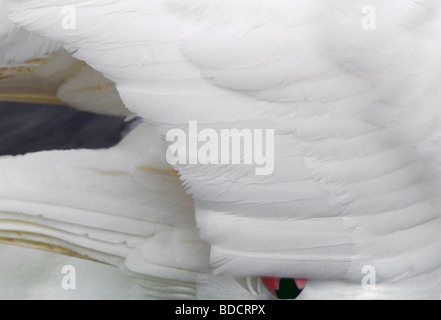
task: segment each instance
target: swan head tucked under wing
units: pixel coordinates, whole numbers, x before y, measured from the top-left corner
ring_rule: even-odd
[[[274,2],[263,0],[178,0],[28,1],[0,1],[0,48],[0,100],[30,100],[131,119],[138,117],[144,120],[111,149],[49,151],[0,158],[0,176],[5,183],[0,189],[0,230],[20,244],[42,243],[82,258],[114,265],[141,282],[147,296],[158,298],[265,298],[279,295],[287,287],[301,298],[439,298],[441,291],[440,148],[441,54],[441,9],[437,0],[303,0]],[[234,130],[243,135],[243,154],[238,158],[222,157],[223,135]],[[180,137],[187,153],[196,150],[196,157],[175,153]],[[259,156],[256,141],[266,143]],[[244,149],[253,152],[247,164]],[[209,161],[201,161],[199,154],[209,155]]]

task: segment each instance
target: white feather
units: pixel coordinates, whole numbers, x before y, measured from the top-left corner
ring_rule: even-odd
[[[46,1],[8,1],[11,20],[30,31],[64,43],[67,50],[115,83],[122,100],[128,109],[154,124],[161,135],[176,126],[185,128],[189,120],[197,120],[202,126],[213,128],[253,128],[261,126],[275,129],[275,171],[273,176],[255,176],[248,166],[176,166],[185,185],[195,200],[197,224],[202,238],[211,246],[210,261],[216,273],[242,277],[253,276],[308,277],[314,280],[337,280],[361,284],[363,266],[372,265],[376,268],[379,282],[374,297],[439,297],[440,241],[438,236],[440,212],[439,135],[440,36],[441,16],[438,1],[428,0],[367,1],[363,0],[307,1],[187,1],[164,0],[146,1]],[[78,21],[76,30],[63,30],[60,26],[60,8],[67,4],[76,5]],[[378,10],[378,30],[362,29],[362,7],[371,4]],[[372,292],[364,292],[358,284],[359,296],[372,297]],[[414,286],[421,278],[423,286],[415,290]]]

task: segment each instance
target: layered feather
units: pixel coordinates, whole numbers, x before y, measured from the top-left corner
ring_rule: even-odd
[[[269,176],[255,176],[248,166],[196,165],[177,165],[181,178],[196,202],[196,220],[202,239],[211,245],[210,261],[216,272],[239,277],[253,276],[306,277],[319,280],[339,280],[360,284],[364,265],[376,267],[379,284],[375,292],[364,292],[360,285],[351,292],[370,297],[393,297],[418,279],[425,285],[403,296],[438,297],[440,260],[439,163],[439,48],[440,12],[436,0],[363,1],[282,1],[275,3],[264,1],[164,1],[47,1],[8,1],[12,20],[30,31],[64,43],[66,49],[114,82],[125,105],[133,112],[153,123],[162,136],[173,127],[186,128],[189,120],[197,120],[201,128],[270,128],[275,130],[275,172]],[[60,9],[63,5],[75,5],[78,21],[76,30],[62,30]],[[378,30],[362,29],[363,9],[367,4],[377,8]]]

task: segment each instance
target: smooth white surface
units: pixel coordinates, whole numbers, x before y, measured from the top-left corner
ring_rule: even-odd
[[[94,262],[44,251],[2,244],[0,248],[0,287],[0,299],[30,299],[34,300],[43,299],[66,300],[85,299],[146,299],[145,292],[133,278],[121,272],[115,267]],[[76,289],[63,290],[62,283],[63,277],[67,276],[67,273],[62,274],[62,268],[67,265],[75,267],[76,275]]]

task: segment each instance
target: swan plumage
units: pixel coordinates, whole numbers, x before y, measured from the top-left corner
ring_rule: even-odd
[[[190,228],[179,224],[179,233],[204,241],[207,263],[189,267],[202,267],[190,281],[202,285],[206,266],[214,275],[239,278],[265,276],[307,278],[312,291],[323,297],[335,297],[333,288],[342,287],[341,296],[363,297],[438,298],[441,258],[437,253],[441,247],[439,199],[439,145],[440,121],[438,105],[441,72],[437,67],[441,58],[438,42],[441,24],[439,3],[433,0],[390,0],[281,1],[177,0],[134,0],[66,1],[45,0],[41,1],[4,1],[11,21],[27,31],[61,44],[74,58],[84,61],[114,84],[124,106],[155,128],[161,142],[171,128],[187,128],[189,121],[197,120],[201,128],[275,128],[275,165],[273,175],[255,176],[249,166],[203,165],[174,165],[182,182],[194,201],[195,225]],[[375,267],[378,284],[374,291],[365,291],[360,284],[366,264]],[[66,5],[74,5],[78,21],[75,30],[61,28],[62,9]],[[27,156],[22,159],[1,159],[0,168],[18,164],[41,165],[48,154]],[[362,29],[363,7],[369,5],[377,9],[377,29]],[[141,158],[149,154],[147,141],[153,132],[136,131]],[[71,151],[73,158],[85,156],[79,163],[93,161],[86,152]],[[97,163],[104,162],[117,148],[99,153]],[[126,183],[101,191],[105,198]],[[81,200],[72,198],[66,207],[78,207]],[[124,199],[122,205],[135,206],[140,203]],[[84,178],[96,187],[97,197],[101,185]],[[134,262],[145,274],[148,269]],[[223,286],[212,277],[213,286]],[[111,213],[110,207],[100,209]]]

